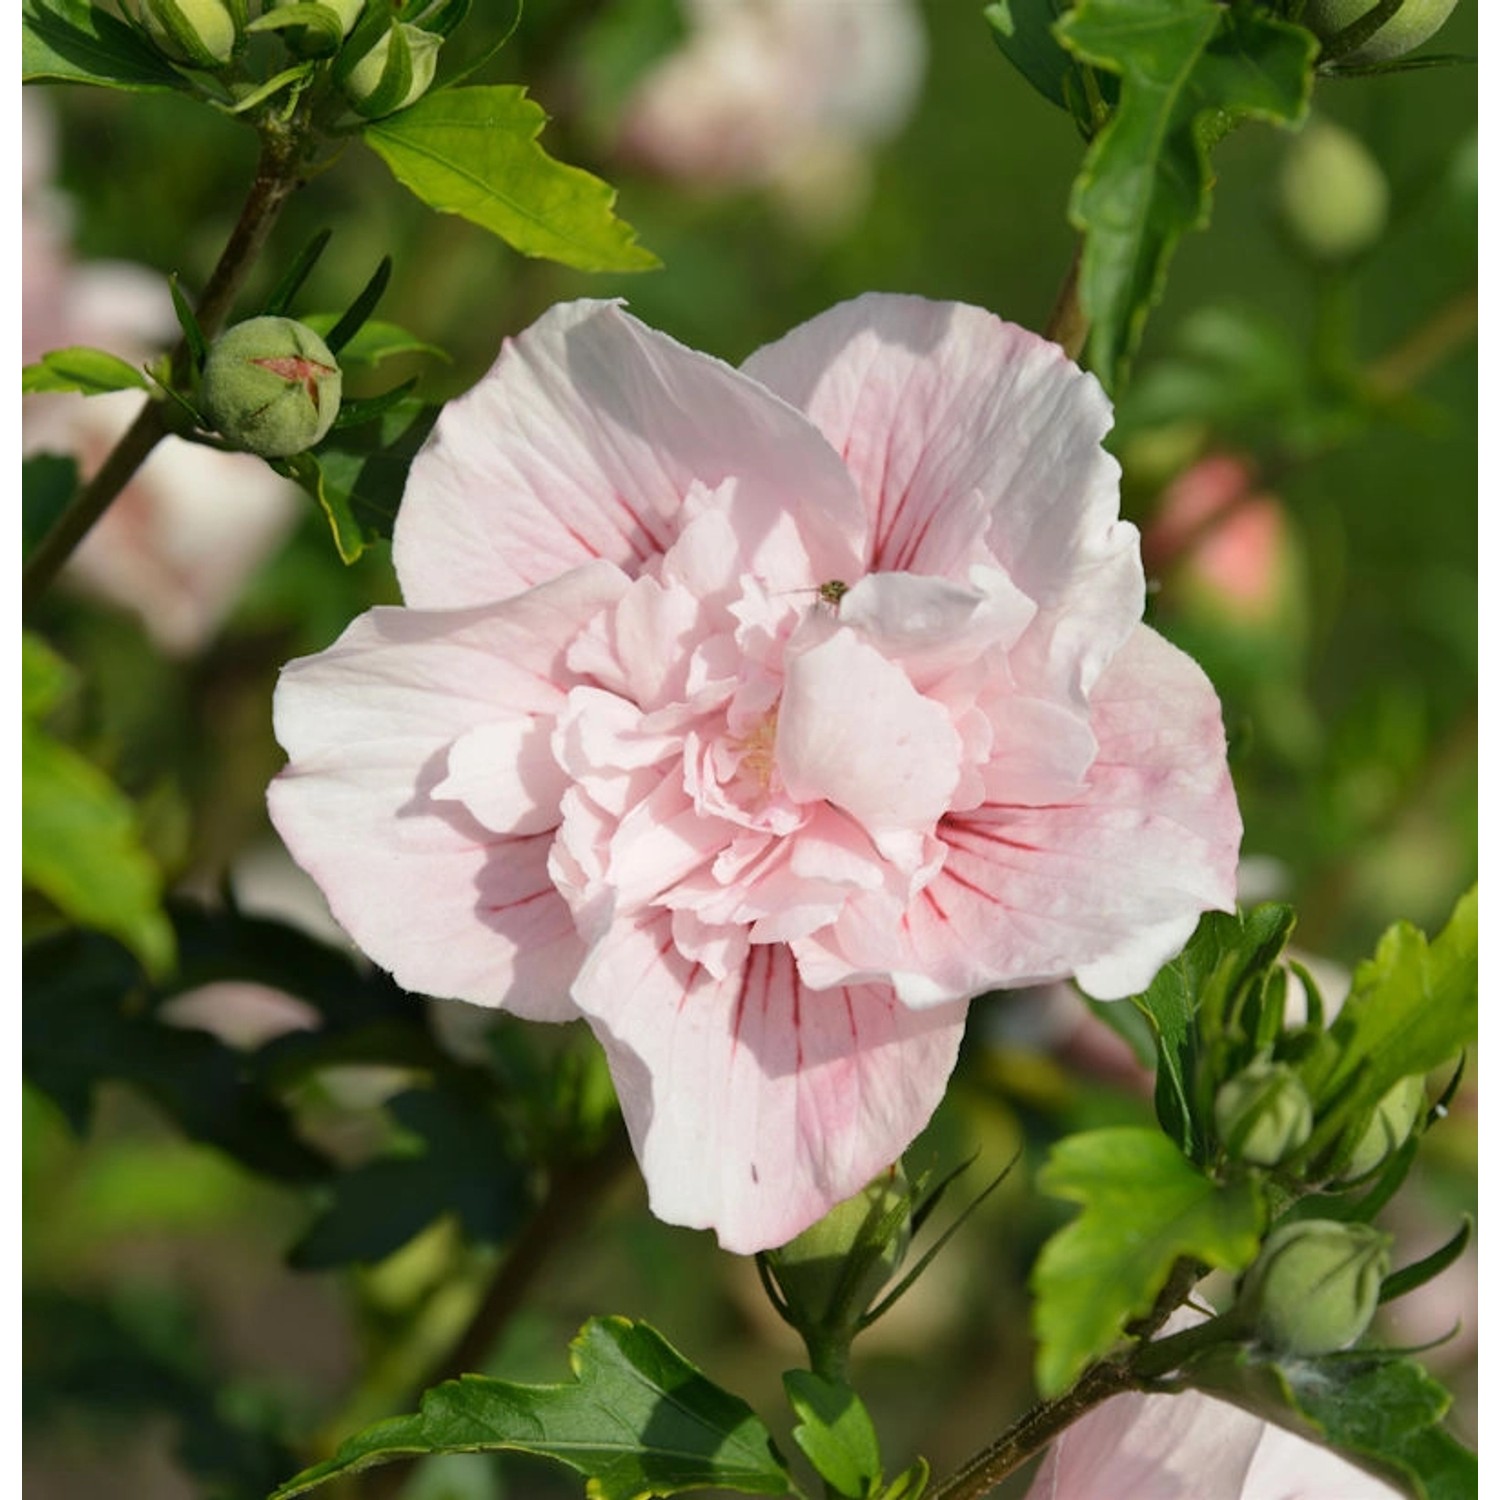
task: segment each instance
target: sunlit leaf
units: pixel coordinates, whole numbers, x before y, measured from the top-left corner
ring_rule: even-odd
[[[855,1392],[848,1386],[831,1382],[805,1370],[793,1370],[783,1374],[783,1384],[790,1404],[800,1421],[791,1435],[824,1480],[840,1494],[855,1500],[875,1492],[882,1475],[879,1445],[871,1416]]]
[[[22,730],[23,882],[48,897],[69,920],[114,935],[127,944],[150,970],[160,973],[172,964],[174,947],[170,926],[161,911],[162,874],[142,843],[136,809],[104,772],[62,741],[49,734],[40,721],[60,693],[66,675],[61,663],[35,636],[23,637],[24,716]]]
[[[1373,957],[1356,968],[1351,993],[1329,1030],[1330,1045],[1317,1050],[1303,1067],[1304,1078],[1320,1107],[1320,1122],[1308,1149],[1313,1152],[1339,1132],[1354,1114],[1372,1107],[1399,1080],[1441,1066],[1478,1038],[1477,890],[1470,890],[1458,903],[1448,924],[1432,943],[1410,923],[1397,923],[1384,934]]]
[[[383,159],[400,182],[432,208],[462,216],[492,232],[523,254],[555,260],[584,271],[628,271],[654,268],[658,259],[635,241],[635,232],[613,213],[616,190],[591,174],[552,159],[536,141],[547,117],[519,86],[448,88],[432,93],[412,106],[366,126],[362,137]]]
[[[1082,1205],[1082,1212],[1044,1245],[1033,1273],[1038,1386],[1045,1397],[1065,1390],[1089,1362],[1107,1352],[1121,1336],[1127,1320],[1147,1314],[1179,1256],[1238,1271],[1256,1255],[1265,1213],[1256,1186],[1248,1180],[1219,1184],[1202,1173],[1158,1130],[1123,1127],[1076,1134],[1055,1144],[1037,1180],[1042,1191]]]
[[[75,392],[92,395],[130,389],[148,389],[148,384],[142,372],[126,361],[106,351],[85,347],[70,347],[45,353],[38,362],[24,367],[22,374],[22,394],[54,392]]]

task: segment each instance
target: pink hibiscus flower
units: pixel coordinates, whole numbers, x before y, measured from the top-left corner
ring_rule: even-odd
[[[873,294],[835,308],[734,368],[680,346],[606,302],[558,306],[506,346],[486,378],[447,408],[412,469],[393,548],[407,607],[372,610],[326,652],[288,665],[277,693],[275,726],[291,762],[269,792],[274,822],[355,940],[406,987],[558,1021],[582,1014],[604,1045],[655,1212],[744,1253],[783,1243],[897,1157],[928,1119],[947,1085],[971,995],[1071,975],[1102,998],[1137,992],[1189,936],[1202,910],[1232,906],[1239,827],[1216,696],[1198,667],[1140,622],[1144,593],[1136,530],[1117,518],[1117,466],[1099,445],[1111,416],[1101,389],[1048,342],[972,307]]]

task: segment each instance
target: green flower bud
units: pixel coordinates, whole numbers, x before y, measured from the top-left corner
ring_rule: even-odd
[[[1332,262],[1345,260],[1371,247],[1384,231],[1389,207],[1389,188],[1379,164],[1357,136],[1330,121],[1316,119],[1293,141],[1284,160],[1279,181],[1280,208],[1285,222],[1302,247],[1316,259]]]
[[[233,326],[211,345],[201,376],[200,397],[204,412],[227,440],[244,450],[268,458],[289,456],[311,447],[325,436],[339,411],[342,377],[336,359],[321,338],[308,327],[285,317],[263,316]]]
[[[213,69],[228,64],[238,39],[235,8],[223,0],[134,0],[134,9],[138,20],[156,45],[170,57],[200,68]]]
[[[1350,1347],[1366,1330],[1377,1308],[1381,1284],[1389,1268],[1389,1237],[1365,1224],[1310,1220],[1281,1225],[1266,1238],[1258,1258],[1245,1275],[1239,1301],[1252,1320],[1257,1337],[1271,1349],[1293,1356],[1315,1356]]]
[[[1426,41],[1440,29],[1456,6],[1457,0],[1405,0],[1393,17],[1384,23],[1365,44],[1340,58],[1339,62],[1368,63],[1390,60],[1411,51]],[[1372,10],[1379,0],[1308,0],[1301,22],[1326,42]]]
[[[365,0],[315,0],[311,6],[304,0],[273,0],[273,6],[267,8],[266,15],[254,29],[267,29],[273,19],[288,23],[276,26],[293,50],[300,54],[327,54],[337,50],[343,38],[347,38],[363,11]]]
[[[406,23],[395,23],[354,64],[342,80],[343,92],[358,114],[371,119],[379,118],[407,107],[425,94],[434,80],[438,52],[444,38]]]
[[[1312,1131],[1314,1110],[1311,1099],[1296,1073],[1287,1065],[1263,1060],[1255,1062],[1220,1086],[1214,1104],[1214,1118],[1219,1137],[1231,1157],[1261,1166],[1274,1166],[1306,1142]]]
[[[793,1323],[810,1343],[815,1339],[848,1343],[860,1320],[903,1261],[911,1239],[910,1189],[899,1163],[854,1196],[836,1205],[826,1216],[768,1257]]]
[[[1362,1177],[1375,1169],[1406,1142],[1426,1104],[1425,1077],[1414,1075],[1398,1081],[1380,1100],[1371,1119],[1363,1131],[1341,1173],[1341,1180],[1349,1181]]]

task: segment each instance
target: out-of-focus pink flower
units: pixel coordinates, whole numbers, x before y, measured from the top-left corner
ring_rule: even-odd
[[[1197,462],[1168,488],[1143,537],[1143,551],[1152,572],[1180,563],[1192,587],[1214,600],[1220,608],[1248,625],[1275,620],[1283,605],[1287,583],[1288,522],[1280,499],[1254,490],[1255,476],[1249,464],[1237,456],[1218,452]]]
[[[506,347],[488,377],[447,409],[412,469],[393,549],[408,607],[367,613],[329,650],[284,669],[275,722],[291,762],[269,793],[274,822],[357,942],[409,988],[557,1020],[583,1013],[603,1042],[658,1216],[714,1229],[737,1252],[782,1243],[893,1161],[942,1097],[972,994],[1072,975],[1102,998],[1141,990],[1208,908],[1232,907],[1239,826],[1216,697],[1197,665],[1140,623],[1144,589],[1135,530],[1118,519],[1117,466],[1099,445],[1111,415],[1100,388],[1049,343],[977,309],[907,297],[870,296],[836,307],[734,369],[676,344],[607,303],[559,305]]]
[[[863,152],[900,129],[915,104],[925,65],[925,34],[914,4],[900,0],[684,0],[690,32],[681,47],[647,74],[626,106],[619,143],[624,154],[654,171],[705,187],[780,187],[802,198],[801,186],[825,196],[843,181],[858,185]]]
[[[185,653],[204,645],[232,605],[249,575],[287,535],[301,506],[296,490],[259,460],[167,437],[155,450],[72,557],[67,575],[72,581],[140,616],[155,641],[166,650]],[[165,279],[139,266],[120,262],[73,263],[67,247],[65,204],[48,185],[52,156],[51,121],[30,91],[23,98],[23,353],[30,362],[49,350],[78,344],[102,348],[137,363],[176,340],[177,328]],[[27,397],[23,406],[23,454],[53,453],[74,458],[84,479],[95,472],[143,405],[143,394],[120,392],[102,396],[52,395]]]

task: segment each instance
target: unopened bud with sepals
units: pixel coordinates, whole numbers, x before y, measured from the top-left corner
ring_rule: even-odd
[[[1224,1148],[1231,1157],[1264,1167],[1275,1166],[1307,1141],[1312,1132],[1314,1111],[1311,1099],[1297,1074],[1288,1065],[1258,1059],[1220,1086],[1214,1102],[1215,1126]]]
[[[1425,1078],[1420,1074],[1401,1079],[1383,1095],[1340,1172],[1340,1180],[1350,1181],[1364,1176],[1378,1167],[1406,1143],[1426,1105]]]
[[[1256,1260],[1244,1277],[1238,1302],[1262,1343],[1280,1353],[1302,1357],[1324,1355],[1349,1347],[1366,1331],[1378,1305],[1381,1285],[1389,1269],[1389,1237],[1366,1224],[1327,1220],[1306,1220],[1281,1225],[1268,1235]]]
[[[160,50],[173,59],[204,69],[217,69],[230,62],[244,19],[244,7],[229,0],[132,0],[131,9],[137,20]]]
[[[286,457],[311,447],[326,435],[338,413],[341,397],[341,374],[336,358],[319,335],[304,325],[286,317],[262,316],[233,326],[210,346],[198,389],[203,410],[216,429],[235,446],[265,458]]]

